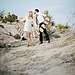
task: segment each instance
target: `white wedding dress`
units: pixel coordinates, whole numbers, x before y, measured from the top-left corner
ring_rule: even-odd
[[[33,19],[31,18],[26,17],[24,18],[20,21],[25,21],[24,30],[25,31],[32,33],[32,23]]]

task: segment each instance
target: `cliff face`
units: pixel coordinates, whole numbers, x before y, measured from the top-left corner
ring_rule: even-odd
[[[17,47],[13,47],[7,48],[7,52],[5,48],[0,48],[0,51],[5,50],[5,54],[4,52],[0,57],[0,75],[75,75],[75,34],[71,33],[73,32],[67,31],[69,32],[65,32],[61,34],[60,33],[60,38],[51,38],[51,43],[44,42],[44,43],[40,45],[39,44],[38,45],[39,41],[38,39],[33,39],[33,40],[35,44],[36,45],[32,47],[28,47],[27,48],[26,41],[20,43],[24,45],[20,45]]]
[[[0,57],[2,54],[3,53],[7,50],[8,50],[9,47],[14,47],[19,46],[21,42],[19,41],[21,40],[16,40],[13,36],[18,33],[15,28],[11,25],[4,24],[0,24]],[[1,48],[5,48],[6,49],[1,49]],[[11,29],[12,29],[12,30],[11,31]],[[13,31],[14,31],[14,32],[13,33]]]

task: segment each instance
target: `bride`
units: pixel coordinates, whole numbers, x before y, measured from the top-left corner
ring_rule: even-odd
[[[33,44],[31,40],[32,27],[33,17],[33,12],[31,11],[29,11],[28,16],[22,19],[21,21],[25,21],[24,30],[25,33],[26,31],[26,37],[28,41],[28,47],[31,46],[33,46]]]

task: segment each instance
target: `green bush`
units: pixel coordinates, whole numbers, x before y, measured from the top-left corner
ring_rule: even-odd
[[[61,29],[65,28],[64,27],[62,24],[58,24],[57,23],[56,28]]]
[[[46,37],[44,33],[43,36],[43,40],[46,41]]]
[[[17,18],[17,16],[13,14],[11,16],[10,13],[7,17],[7,21],[10,22],[14,22]]]
[[[12,14],[13,15],[10,14],[7,16],[4,17],[6,18],[0,19],[3,23],[7,23],[7,21],[10,22],[14,22],[18,17],[16,15]]]
[[[61,24],[57,24],[56,27],[56,28],[61,29],[67,29],[71,27],[67,25],[65,25],[65,26]]]
[[[55,31],[51,31],[50,29],[47,29],[47,32],[49,36],[50,38]],[[46,41],[46,37],[44,33],[43,32],[43,37],[44,41]]]
[[[2,18],[2,23],[7,23],[7,20],[3,19]]]
[[[64,29],[69,29],[71,27],[67,25],[66,26],[65,24]]]
[[[17,39],[21,39],[21,36],[18,34],[17,34],[13,36],[15,37],[13,38]]]

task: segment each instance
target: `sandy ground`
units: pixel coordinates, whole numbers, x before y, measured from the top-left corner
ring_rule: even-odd
[[[9,51],[4,54],[0,57],[0,62],[1,66],[0,64],[1,69],[10,72],[9,75],[75,75],[75,35],[69,32],[68,32],[64,34],[61,34],[61,38],[51,39],[51,43],[44,42],[43,44],[39,45],[38,43],[38,39],[34,39],[34,42],[36,45],[32,47],[28,47],[25,45],[19,46],[21,47],[10,48]],[[21,42],[24,43],[26,44],[26,42]],[[7,75],[9,74],[4,74]]]

